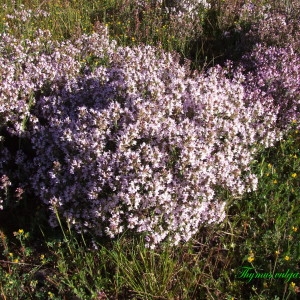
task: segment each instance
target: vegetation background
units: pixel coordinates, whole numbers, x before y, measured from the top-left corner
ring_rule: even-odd
[[[147,249],[140,238],[123,235],[113,240],[105,239],[99,240],[92,246],[92,236],[78,235],[57,215],[61,227],[55,231],[47,224],[47,210],[34,199],[23,199],[9,210],[0,212],[0,299],[225,299],[298,299],[300,294],[300,279],[256,279],[250,280],[241,278],[240,268],[247,265],[253,272],[274,274],[289,271],[300,274],[300,188],[300,177],[299,120],[295,120],[288,134],[272,148],[262,150],[251,166],[259,178],[259,186],[257,190],[237,199],[224,194],[227,204],[225,221],[220,224],[200,228],[198,233],[192,240],[176,247],[164,243],[156,250]],[[159,9],[159,5],[152,1],[141,11],[138,1],[130,0],[83,0],[7,1],[1,0],[0,23],[0,32],[8,32],[21,39],[32,39],[37,29],[50,30],[54,39],[61,41],[69,39],[74,40],[84,33],[89,34],[98,30],[99,24],[106,24],[111,38],[121,45],[131,46],[141,43],[158,46],[168,51],[179,53],[182,61],[191,60],[191,68],[204,71],[216,64],[224,65],[227,58],[237,62],[255,42],[268,38],[268,32],[252,30],[263,17],[262,12],[285,15],[291,20],[299,21],[300,11],[296,0],[262,1],[217,0],[209,2],[211,8],[200,8],[192,22],[184,19],[181,23]],[[26,10],[32,12],[25,22],[19,21]],[[242,13],[246,4],[252,5],[251,14]]]

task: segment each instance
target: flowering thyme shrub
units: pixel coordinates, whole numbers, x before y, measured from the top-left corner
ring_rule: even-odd
[[[246,88],[248,78],[238,71],[234,72],[223,70],[219,67],[212,68],[208,73],[190,73],[188,66],[179,65],[179,59],[154,47],[142,46],[133,48],[119,47],[109,40],[106,30],[102,28],[98,34],[83,36],[75,42],[56,43],[44,38],[40,31],[36,40],[19,42],[8,35],[3,35],[1,50],[3,54],[1,69],[5,79],[1,89],[2,110],[1,115],[2,126],[10,136],[25,139],[32,148],[27,154],[23,148],[10,152],[11,157],[2,163],[2,174],[6,174],[8,161],[13,161],[21,171],[18,175],[8,174],[9,179],[22,181],[21,188],[31,189],[52,211],[50,222],[55,227],[57,212],[64,217],[79,231],[91,230],[98,235],[106,234],[112,237],[127,230],[146,234],[147,244],[154,245],[167,238],[174,243],[189,239],[203,223],[221,222],[224,218],[224,202],[221,195],[224,189],[237,196],[256,188],[257,179],[250,171],[249,166],[258,147],[269,146],[281,136],[276,126],[277,111],[271,96],[266,97],[259,87]]]
[[[190,74],[187,66],[181,66],[175,57],[149,46],[144,46],[133,48],[115,47],[104,33],[100,35],[84,36],[73,44],[48,45],[48,50],[36,51],[35,72],[31,69],[34,65],[29,63],[20,72],[20,77],[30,82],[35,97],[30,109],[30,117],[24,130],[31,143],[34,155],[18,154],[17,164],[28,172],[31,188],[39,198],[52,208],[51,224],[55,225],[55,211],[59,212],[78,230],[93,230],[97,235],[108,234],[111,238],[127,229],[146,234],[148,243],[154,245],[167,238],[176,243],[190,238],[198,229],[200,224],[223,221],[224,215],[224,202],[218,191],[227,190],[236,196],[256,188],[257,179],[250,171],[249,167],[258,144],[268,146],[279,137],[274,128],[276,118],[258,101],[245,106],[245,93],[242,83],[246,78],[237,72],[231,80],[226,72],[219,67],[211,69],[208,74]],[[10,134],[19,134],[19,127],[14,127]]]

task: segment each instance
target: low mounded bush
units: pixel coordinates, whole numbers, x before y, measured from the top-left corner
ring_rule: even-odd
[[[298,77],[298,56],[291,49],[271,48],[267,51],[259,46],[245,58],[245,69],[235,71],[229,63],[226,70],[218,66],[210,69],[207,73],[191,73],[188,65],[181,65],[177,57],[151,46],[127,47],[117,47],[114,42],[110,42],[106,31],[103,27],[101,32],[88,36],[84,35],[75,42],[52,42],[46,32],[38,32],[35,41],[20,41],[7,34],[2,34],[0,47],[1,55],[0,73],[2,80],[0,89],[2,136],[3,134],[1,170],[3,192],[12,180],[14,186],[31,191],[51,209],[50,221],[53,226],[57,225],[56,213],[64,217],[78,231],[90,231],[100,236],[104,234],[113,237],[127,230],[145,235],[147,244],[153,246],[166,239],[175,244],[188,239],[205,223],[221,222],[225,218],[223,192],[230,192],[234,197],[256,189],[257,179],[249,167],[259,149],[270,146],[281,137],[289,122],[298,115],[299,91],[296,84]],[[22,146],[11,149],[7,142],[14,137],[22,141]]]

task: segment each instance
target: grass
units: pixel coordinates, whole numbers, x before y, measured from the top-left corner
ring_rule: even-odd
[[[200,229],[199,234],[191,241],[176,247],[164,244],[157,250],[146,249],[141,239],[126,234],[113,241],[107,239],[95,240],[92,236],[75,234],[60,218],[61,229],[55,230],[46,225],[47,212],[32,199],[26,199],[12,210],[0,213],[0,299],[229,299],[298,299],[300,290],[299,272],[300,264],[300,210],[299,206],[300,192],[300,138],[295,123],[286,137],[274,147],[262,151],[252,166],[259,178],[259,188],[237,200],[227,196],[227,217],[223,223]],[[54,38],[58,40],[73,38],[83,33],[90,33],[97,29],[97,22],[107,23],[111,36],[120,44],[129,46],[138,43],[158,45],[169,51],[178,51],[183,58],[193,58],[193,67],[200,69],[224,60],[235,46],[236,40],[229,41],[225,48],[221,48],[220,39],[223,32],[236,26],[248,26],[249,19],[239,23],[231,12],[235,11],[240,1],[215,1],[211,11],[200,11],[198,20],[191,31],[179,36],[175,22],[151,6],[140,15],[132,1],[116,1],[112,0],[98,1],[68,1],[64,0],[42,1],[0,1],[7,6],[0,13],[0,31],[4,31],[8,21],[11,33],[24,38],[32,38],[37,28],[50,30]],[[34,14],[22,24],[19,19],[8,19],[7,14],[25,9],[42,9],[49,13],[47,18]],[[287,272],[295,274],[290,279],[274,277]],[[270,274],[270,278],[254,278],[263,273]],[[268,1],[256,1],[258,6]],[[256,274],[251,280],[249,273]]]

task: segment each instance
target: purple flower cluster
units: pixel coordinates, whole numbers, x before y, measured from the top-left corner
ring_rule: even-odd
[[[264,103],[266,99],[272,99],[273,112],[276,111],[277,127],[283,129],[287,129],[291,122],[299,118],[300,106],[300,58],[298,53],[291,47],[282,48],[274,46],[266,46],[261,44],[257,44],[252,52],[244,57],[242,62],[247,75],[246,74],[247,91],[260,90],[263,95],[260,99]]]
[[[165,1],[161,0],[144,0],[140,1],[136,1],[139,7],[143,8],[147,6],[150,2],[156,6],[163,8],[166,12],[171,14],[175,14],[179,17],[185,16],[194,17],[197,15],[197,10],[199,10],[199,8],[206,8],[206,9],[210,8],[210,4],[205,0],[168,0]]]
[[[180,18],[181,17],[195,18],[197,15],[200,8],[204,8],[206,9],[210,8],[210,4],[205,0],[184,0],[180,1],[176,0],[168,0],[170,1],[165,1],[166,3],[165,8],[167,13],[173,14]]]
[[[271,106],[268,111],[273,111],[276,115],[277,123],[277,127],[283,130],[287,129],[291,122],[299,118],[300,106],[300,65],[299,48],[300,50],[299,38],[300,26],[297,18],[293,16],[292,12],[283,14],[278,12],[273,13],[270,9],[265,9],[266,15],[253,24],[250,31],[247,35],[249,39],[254,45],[251,51],[245,55],[239,63],[246,77],[245,84],[246,90],[251,93],[258,90],[261,91],[261,97],[256,99],[268,105],[265,101],[271,99]],[[290,1],[294,5],[300,5]]]
[[[8,193],[8,188],[11,184],[11,183],[7,175],[2,175],[2,177],[0,179],[0,210],[4,209],[3,208],[3,204]]]
[[[226,190],[234,196],[256,189],[257,179],[250,171],[250,165],[259,148],[270,146],[281,137],[283,124],[296,117],[299,93],[296,83],[299,78],[299,59],[292,49],[265,48],[258,46],[248,58],[248,63],[256,71],[233,70],[229,63],[226,70],[218,66],[210,69],[207,73],[191,73],[188,65],[181,66],[177,57],[151,46],[119,47],[109,39],[106,29],[102,27],[101,31],[90,36],[84,35],[75,42],[52,42],[47,32],[38,32],[35,40],[20,41],[7,34],[2,34],[0,45],[0,116],[2,128],[12,136],[27,139],[32,149],[31,154],[18,148],[13,155],[3,143],[2,147],[1,174],[6,174],[8,162],[12,160],[24,172],[20,186],[29,189],[52,210],[50,221],[53,226],[57,225],[56,216],[57,211],[78,231],[90,230],[100,236],[104,234],[113,237],[127,230],[145,234],[148,245],[153,246],[167,239],[176,244],[191,237],[203,223],[221,222],[225,216],[224,208],[225,202],[220,191]],[[293,82],[289,82],[288,76],[292,76]]]
[[[300,32],[299,34],[300,27],[299,22],[299,18],[294,17],[287,14],[278,13],[274,13],[268,12],[263,18],[259,18],[258,21],[252,23],[250,32],[248,34],[248,39],[254,40],[259,43],[262,43],[268,46],[275,46],[283,48],[287,46],[291,46],[299,52],[300,42]]]

